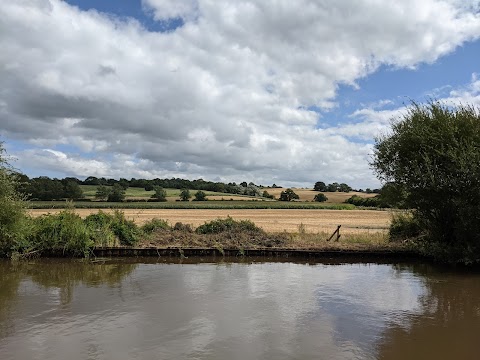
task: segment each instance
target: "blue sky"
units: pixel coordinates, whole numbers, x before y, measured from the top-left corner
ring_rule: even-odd
[[[210,2],[199,0],[175,1],[171,0],[93,1],[28,0],[21,2],[5,2],[0,5],[0,42],[4,50],[0,58],[0,78],[5,85],[0,93],[0,136],[10,154],[17,158],[15,166],[30,176],[94,176],[138,178],[176,177],[309,187],[316,181],[345,182],[357,188],[380,186],[369,166],[374,137],[388,130],[390,119],[398,117],[410,100],[422,102],[434,98],[452,103],[480,104],[480,39],[479,3],[475,1],[408,0],[397,4],[387,1],[370,2],[366,0],[347,2],[306,0],[270,3],[258,0]]]

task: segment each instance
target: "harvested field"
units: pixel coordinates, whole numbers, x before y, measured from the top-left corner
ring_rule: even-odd
[[[347,193],[343,192],[321,192],[326,195],[328,199],[325,203],[342,203],[349,198],[354,195],[366,198],[375,196],[378,194],[369,194],[358,192],[351,191]],[[293,188],[292,190],[298,195],[301,201],[313,201],[316,194],[321,193],[312,189],[299,189]],[[281,192],[286,190],[288,188],[268,188],[267,190],[269,194],[274,195],[278,200]]]
[[[391,217],[390,212],[373,210],[315,210],[293,209],[267,209],[245,210],[238,209],[220,210],[194,209],[124,209],[125,216],[139,224],[143,223],[153,218],[165,219],[172,225],[179,222],[197,227],[207,221],[230,216],[237,220],[251,220],[258,226],[271,233],[286,231],[292,233],[298,232],[315,233],[324,232],[328,233],[334,231],[338,225],[342,225],[341,232],[350,234],[361,233],[370,233],[386,232],[390,223]],[[58,210],[30,209],[29,213],[34,216],[62,211]],[[96,213],[99,209],[77,209],[75,210],[82,218],[92,213]]]

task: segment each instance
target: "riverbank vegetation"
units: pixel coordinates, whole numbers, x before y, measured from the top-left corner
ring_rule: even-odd
[[[480,109],[470,106],[460,106],[454,107],[433,101],[425,105],[413,103],[402,117],[393,122],[390,133],[380,136],[376,141],[372,165],[380,180],[390,185],[398,200],[406,208],[413,209],[405,216],[393,220],[391,230],[392,238],[397,239],[410,240],[420,252],[434,257],[438,260],[455,263],[480,263]]]

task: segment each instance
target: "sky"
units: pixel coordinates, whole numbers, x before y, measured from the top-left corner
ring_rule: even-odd
[[[170,178],[175,177],[239,183],[245,181],[265,185],[312,187],[316,181],[346,183],[355,188],[375,188],[381,186],[370,166],[375,138],[388,133],[391,122],[400,119],[410,101],[424,102],[435,99],[452,104],[480,104],[480,1],[466,0],[354,0],[270,0],[183,0],[18,0],[0,2],[0,139],[11,156],[15,158],[14,166],[31,177],[43,175],[54,177]]]

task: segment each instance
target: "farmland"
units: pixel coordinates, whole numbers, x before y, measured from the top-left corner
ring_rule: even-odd
[[[386,211],[366,210],[318,210],[296,209],[231,209],[227,210],[223,209],[218,210],[204,209],[124,209],[125,216],[133,220],[140,225],[151,219],[156,218],[167,220],[172,225],[179,221],[196,227],[208,221],[229,216],[237,220],[251,220],[258,226],[271,233],[280,232],[305,232],[309,233],[332,232],[338,225],[342,225],[342,233],[383,233],[387,231],[391,217],[390,212]],[[48,213],[56,213],[61,210],[52,210],[32,209],[28,211],[33,217]],[[75,209],[76,213],[83,217],[98,211],[97,209]]]

